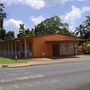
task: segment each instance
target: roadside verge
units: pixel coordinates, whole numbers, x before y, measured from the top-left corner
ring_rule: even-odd
[[[78,55],[74,56],[76,57],[66,58],[56,58],[58,57],[54,58],[53,57],[51,58],[36,58],[28,59],[29,62],[27,63],[23,63],[17,64],[19,63],[11,64],[0,64],[1,69],[3,66],[4,68],[7,67],[11,68],[18,67],[30,66],[37,65],[50,64],[60,63],[64,63],[77,62],[86,61],[90,61],[90,56]]]

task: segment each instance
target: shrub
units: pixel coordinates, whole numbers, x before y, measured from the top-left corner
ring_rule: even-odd
[[[86,50],[86,54],[90,54],[90,46],[87,46]]]
[[[86,50],[86,45],[87,44],[83,43],[83,51],[85,54]],[[79,53],[82,53],[82,45],[77,47],[79,48],[78,49]]]

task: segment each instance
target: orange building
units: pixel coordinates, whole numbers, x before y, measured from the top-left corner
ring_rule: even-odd
[[[31,57],[35,58],[40,57],[50,57],[57,56],[55,57],[70,56],[75,56],[75,42],[77,42],[79,40],[83,41],[84,39],[76,37],[70,36],[59,34],[50,34],[48,35],[43,35],[37,36],[27,37],[17,38],[9,40],[7,40],[0,42],[0,56],[6,56],[15,57],[16,53],[19,59],[20,58],[24,58]]]

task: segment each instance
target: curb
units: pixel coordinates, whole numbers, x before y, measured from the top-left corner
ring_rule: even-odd
[[[0,68],[18,68],[18,67],[27,67],[27,66],[38,66],[38,65],[60,64],[61,63],[62,64],[63,63],[87,62],[87,61],[90,61],[90,57],[87,58],[87,59],[84,60],[83,61],[81,57],[80,58],[78,58],[79,60],[76,59],[76,60],[74,60],[73,61],[69,59],[64,60],[64,59],[61,60],[57,62],[57,59],[56,62],[50,61],[49,62],[48,61],[47,62],[40,62],[39,60],[38,63],[37,62],[31,62],[30,61],[28,63],[19,63],[18,65],[16,62],[15,64],[0,64]],[[80,59],[81,58],[81,59]]]
[[[6,64],[0,66],[0,68],[14,68],[23,67],[32,66],[45,65],[54,64],[58,64],[62,63],[60,64],[65,63],[70,63],[81,62],[85,62],[90,61],[90,60],[85,60],[87,61],[72,61],[60,62],[47,63],[43,63],[39,64],[41,63],[37,64],[29,64],[31,63],[24,65],[20,64],[12,65],[6,65],[8,64],[4,65]]]
[[[27,63],[27,64],[22,65],[24,64],[17,64],[13,65],[15,64],[11,65],[13,64],[8,64],[0,65],[0,68],[11,68],[22,67],[29,66],[31,65]]]

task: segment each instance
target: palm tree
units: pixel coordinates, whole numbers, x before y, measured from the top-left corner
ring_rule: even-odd
[[[76,27],[76,31],[75,29],[76,35],[80,35],[81,39],[83,37],[85,33],[85,29],[83,25],[82,24],[78,27]]]
[[[90,33],[90,15],[88,16],[86,16],[86,20],[83,22],[85,27],[86,32],[88,32],[89,31]]]

